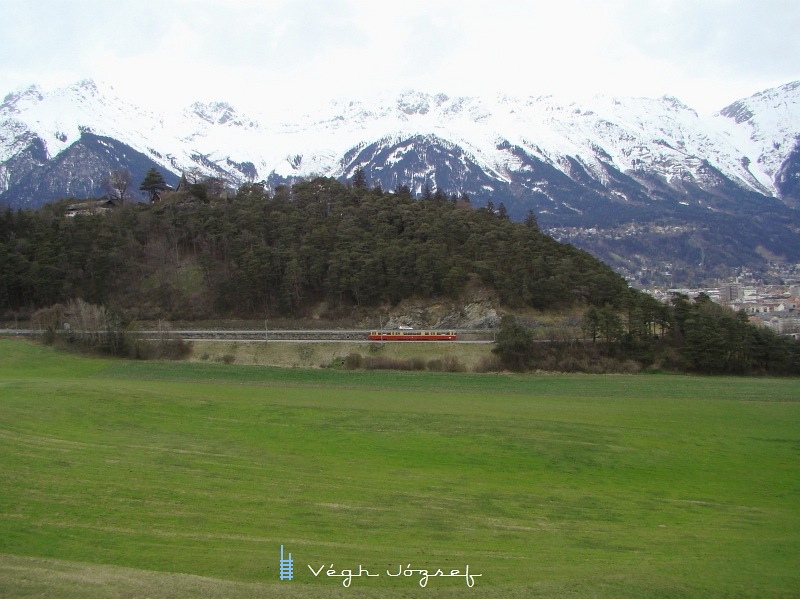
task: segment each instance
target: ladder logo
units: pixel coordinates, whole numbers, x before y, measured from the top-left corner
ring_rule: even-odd
[[[280,573],[280,580],[293,580],[293,562],[291,553],[288,554],[288,558],[284,558],[284,547],[285,546],[281,545]]]

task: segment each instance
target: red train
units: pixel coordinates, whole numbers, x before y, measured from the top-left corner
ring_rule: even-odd
[[[379,341],[453,341],[457,339],[457,334],[453,331],[427,331],[405,330],[399,330],[397,331],[374,331],[368,334],[368,340]]]

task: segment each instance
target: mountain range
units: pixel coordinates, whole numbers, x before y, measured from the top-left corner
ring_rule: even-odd
[[[103,181],[113,170],[128,168],[135,190],[147,170],[155,165],[173,185],[182,174],[223,179],[230,187],[263,180],[270,188],[319,175],[349,181],[362,168],[369,184],[391,190],[404,185],[420,196],[428,190],[469,196],[473,206],[502,205],[512,219],[521,219],[533,211],[541,227],[559,239],[583,247],[643,284],[659,278],[676,283],[727,275],[740,266],[763,271],[769,261],[800,262],[800,80],[737,101],[705,116],[671,96],[656,99],[600,97],[581,103],[551,97],[455,97],[410,91],[365,99],[331,101],[317,111],[296,116],[246,115],[225,102],[195,103],[176,113],[153,113],[124,100],[108,85],[87,80],[48,93],[35,86],[7,95],[0,107],[0,204],[16,208],[34,208],[64,197],[80,198],[104,195]]]

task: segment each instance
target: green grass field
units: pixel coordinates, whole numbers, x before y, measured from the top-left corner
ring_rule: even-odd
[[[78,357],[21,341],[0,339],[0,597],[541,597],[545,598],[800,597],[800,379],[718,378],[655,375],[617,376],[497,375],[284,369],[204,363],[146,363]],[[464,577],[431,577],[423,589],[420,575],[390,577],[399,569],[464,570],[467,564],[476,584],[469,588]],[[349,589],[325,571],[361,568],[381,576],[352,578]],[[294,556],[294,581],[279,581],[280,545]]]

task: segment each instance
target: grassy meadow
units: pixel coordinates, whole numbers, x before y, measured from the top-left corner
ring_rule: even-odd
[[[504,375],[285,368],[182,362],[136,362],[78,357],[20,340],[0,340],[0,597],[464,597],[541,598],[800,597],[800,379],[724,378],[654,375]],[[294,581],[279,581],[280,545],[294,558]],[[326,576],[327,570],[359,572],[360,566],[381,576],[363,577]],[[474,586],[461,577],[433,577],[468,565]],[[423,568],[431,574],[424,588],[419,585]],[[399,568],[418,572],[394,577]]]

